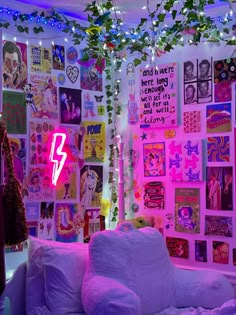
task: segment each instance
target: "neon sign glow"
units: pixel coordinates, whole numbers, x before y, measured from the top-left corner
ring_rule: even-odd
[[[67,157],[67,153],[62,151],[66,138],[66,134],[62,133],[54,133],[51,145],[51,149],[49,158],[52,163],[54,163],[53,167],[52,176],[52,184],[55,185],[57,184],[57,181],[59,177],[65,163]]]

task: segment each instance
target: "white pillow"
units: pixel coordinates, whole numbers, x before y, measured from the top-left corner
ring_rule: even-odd
[[[45,297],[46,305],[53,315],[63,315],[72,314],[84,311],[81,299],[81,291],[82,283],[86,269],[88,257],[88,246],[83,246],[79,250],[71,248],[50,248],[44,249],[43,264],[44,275]]]
[[[44,294],[44,280],[42,260],[43,258],[45,248],[56,249],[64,248],[71,249],[75,252],[80,251],[80,249],[88,248],[88,244],[80,243],[67,243],[52,241],[44,240],[30,236],[29,237],[29,245],[27,266],[26,283],[26,311],[28,315],[37,307],[42,307],[46,305]]]

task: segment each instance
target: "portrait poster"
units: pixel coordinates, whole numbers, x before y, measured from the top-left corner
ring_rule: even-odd
[[[195,233],[200,233],[200,188],[176,188],[175,191],[175,231],[179,232],[192,234]]]
[[[80,203],[82,207],[86,209],[92,207],[100,207],[101,205],[102,194],[103,184],[103,166],[97,165],[84,165],[80,170]]]
[[[53,185],[52,184],[52,170],[49,168],[44,167],[44,168],[35,167],[29,169],[29,173],[27,178],[24,184],[24,192],[27,198],[27,201],[31,201],[52,200],[54,199],[55,186]]]
[[[177,63],[168,63],[170,64],[159,65],[158,69],[154,67],[144,68],[140,70],[140,128],[145,128],[172,127],[177,126],[177,115],[178,93],[178,79],[177,81],[178,74]]]
[[[77,176],[76,171],[77,165],[69,164],[66,163],[63,168],[61,173],[58,179],[56,187],[56,198],[57,200],[61,200],[76,199],[77,197]]]
[[[229,162],[230,160],[230,140],[229,136],[215,136],[213,137],[208,137],[207,140],[207,152],[208,162]]]
[[[41,202],[40,205],[40,217],[38,225],[38,237],[41,239],[49,240],[53,240],[54,238],[54,226],[55,222],[54,217],[54,202]]]
[[[31,45],[30,48],[31,68],[31,72],[39,72],[46,73],[50,74],[52,69],[52,53],[51,48],[46,48],[44,47]]]
[[[214,241],[212,242],[213,252],[213,262],[215,263],[224,264],[228,264],[229,262],[229,244],[225,242],[221,241]]]
[[[207,133],[215,133],[230,132],[232,128],[232,119],[231,115],[232,111],[231,110],[231,103],[222,103],[224,104],[220,104],[208,105],[206,109],[206,121]]]
[[[72,124],[79,125],[81,121],[81,93],[82,91],[78,89],[73,89],[69,88],[59,87],[60,108],[60,113],[61,123],[64,124]]]
[[[75,242],[79,241],[82,242],[83,240],[83,236],[84,218],[79,208],[77,203],[56,203],[55,208],[55,237],[56,241],[65,242]]]
[[[186,260],[189,256],[189,244],[187,239],[172,237],[166,237],[166,242],[167,248],[171,257],[185,258]]]
[[[7,134],[26,134],[26,112],[25,97],[23,93],[14,92],[10,91],[3,91],[3,111],[2,115],[6,123]]]
[[[78,162],[78,160],[81,156],[82,148],[82,143],[84,131],[83,127],[76,126],[66,127],[62,126],[64,127],[60,127],[60,132],[62,132],[66,134],[66,139],[63,150],[67,153],[67,163],[72,162],[70,163]]]
[[[143,154],[144,172],[144,176],[146,177],[165,176],[166,174],[166,170],[165,149],[165,143],[163,142],[157,142],[155,143],[147,143],[143,144]]]
[[[52,45],[52,51],[53,69],[56,70],[65,70],[65,47],[60,45]]]
[[[33,97],[34,106],[35,110],[31,110],[31,117],[33,118],[54,119],[58,119],[58,113],[57,96],[56,77],[54,76],[38,74],[30,74],[31,86],[32,84],[31,90]]]
[[[104,162],[105,160],[106,146],[106,127],[105,122],[91,122],[85,121],[83,124],[85,131],[83,141],[84,154],[84,158],[85,162]]]
[[[210,236],[233,237],[232,236],[232,217],[224,216],[205,215],[205,235]]]
[[[233,210],[233,170],[231,166],[225,167],[207,167],[206,170],[206,209],[215,210]]]
[[[2,81],[3,79],[2,85],[4,88],[17,89],[22,89],[27,82],[27,77],[28,73],[27,66],[27,46],[25,43],[15,42],[4,40],[2,46],[2,55],[3,59],[2,66]]]
[[[197,133],[201,132],[201,111],[187,111],[183,113],[183,129],[184,133]]]
[[[32,203],[34,202],[29,203],[27,202],[25,203],[26,215],[26,220],[29,221],[38,221],[40,217],[40,203],[36,202]]]
[[[51,147],[50,148],[52,134],[55,128],[53,124],[47,121],[42,122],[38,121],[30,121],[29,128],[30,139],[29,148],[29,161],[30,165],[50,165],[49,158]]]
[[[200,262],[207,262],[207,242],[204,240],[195,240],[195,261]]]
[[[144,193],[143,200],[144,198],[144,208],[149,209],[155,209],[159,210],[161,209],[165,209],[165,183],[160,181],[149,181],[151,182],[146,182],[144,185],[143,191]]]
[[[99,231],[104,230],[105,226],[104,228],[103,219],[104,217],[100,215],[100,208],[94,208],[92,209],[86,209],[84,217],[85,224],[84,227],[84,238],[85,240],[90,238],[95,232]]]
[[[81,89],[85,90],[98,91],[102,92],[103,88],[103,81],[102,72],[105,67],[105,60],[103,59],[100,64],[98,64],[96,59],[92,58],[89,59],[83,62],[83,55],[80,56],[82,57],[79,61],[80,67],[80,85]]]
[[[198,182],[203,180],[202,163],[202,139],[187,139],[183,141],[172,140],[169,144],[168,147],[169,152],[168,157],[169,155],[169,170],[170,180],[175,181]]]

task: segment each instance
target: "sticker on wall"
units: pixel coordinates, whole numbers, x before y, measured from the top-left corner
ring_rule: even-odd
[[[166,240],[166,242],[167,248],[171,257],[185,258],[186,260],[189,256],[189,246],[188,241],[187,239],[172,237],[168,237],[167,235]]]
[[[168,146],[169,152],[169,174],[172,181],[201,181],[203,177],[202,172],[202,144],[201,140],[190,140],[180,141],[172,140]]]
[[[207,167],[206,170],[206,209],[217,210],[233,210],[233,172],[232,167]]]
[[[140,88],[141,86],[140,95],[140,128],[149,128],[168,127],[172,127],[177,125],[177,105],[178,101],[177,68],[177,63],[168,63],[170,64],[160,65],[158,71],[155,67],[145,68],[140,70]]]
[[[67,66],[66,70],[66,74],[71,83],[75,84],[74,83],[77,81],[79,75],[79,71],[78,67],[69,65],[70,66]]]
[[[224,264],[228,264],[229,262],[229,244],[225,242],[221,241],[214,241],[212,242],[213,252],[213,262],[215,263]]]
[[[54,238],[54,226],[55,222],[54,215],[54,202],[41,202],[40,207],[40,217],[38,225],[38,237],[42,239],[51,240],[55,239]]]
[[[81,120],[81,90],[77,89],[73,89],[69,88],[59,87],[60,110],[61,123],[64,124],[76,124],[76,125],[80,124]]]
[[[229,136],[217,136],[215,137],[208,137],[207,140],[207,152],[208,162],[229,162],[230,160],[230,141]]]
[[[197,133],[201,132],[201,111],[187,111],[183,113],[183,129],[184,133]]]
[[[168,213],[166,214],[165,215],[165,229],[169,230],[169,229],[173,228],[174,224],[173,214],[172,213]]]
[[[57,77],[57,81],[59,85],[63,86],[65,84],[66,78],[65,74],[63,73],[59,73]]]
[[[146,182],[144,185],[143,194],[144,192],[143,200],[144,198],[144,208],[149,209],[156,209],[160,210],[161,209],[165,209],[165,183],[164,183],[160,181],[152,181],[150,182]]]
[[[76,167],[75,165],[71,165],[67,164],[69,165],[64,165],[64,166],[60,175],[58,181],[56,188],[56,199],[59,200],[76,199],[77,195],[77,184]]]
[[[67,62],[72,65],[73,64],[78,60],[78,52],[76,48],[72,46],[70,47],[66,50],[66,52]]]
[[[55,70],[65,70],[65,50],[64,46],[58,45],[52,45],[52,50],[53,68]]]
[[[195,261],[202,262],[207,262],[207,242],[204,240],[195,240]]]
[[[192,234],[193,233],[200,233],[200,188],[176,188],[175,191],[175,229],[177,232],[188,233]]]
[[[172,130],[167,129],[167,130],[164,131],[164,137],[167,139],[171,139],[175,138],[176,134],[176,131],[172,129]]]
[[[15,42],[7,41],[3,41],[3,55],[2,72],[2,76],[3,80],[2,84],[4,88],[18,89],[22,89],[22,86],[26,84],[27,80],[27,45],[24,43]],[[16,53],[16,60],[12,56],[13,59],[9,61],[7,57],[7,53],[14,56]]]
[[[34,103],[36,107],[37,111],[31,111],[31,117],[34,118],[53,119],[57,119],[58,117],[57,93],[57,88],[56,83],[57,80],[55,76],[46,75],[38,74],[31,74],[30,79],[32,86],[32,91]]]
[[[146,177],[161,176],[165,176],[166,174],[165,150],[165,143],[163,142],[157,142],[155,143],[145,143],[143,146],[143,154],[144,172],[144,176]]]
[[[90,118],[94,118],[96,115],[94,109],[94,103],[92,99],[91,101],[90,94],[87,92],[86,91],[83,95],[83,113],[84,113],[83,117],[87,120]]]
[[[224,216],[216,216],[206,215],[205,218],[205,235],[210,236],[217,236],[228,237],[232,237],[232,217]]]
[[[52,69],[52,55],[51,48],[47,48],[39,46],[35,46],[31,45],[30,48],[31,68],[31,72],[41,72],[50,74]]]
[[[101,104],[102,100],[104,96],[102,95],[94,95],[97,107],[97,112],[99,116],[104,116],[105,114],[105,106]],[[84,102],[84,109],[86,107]],[[83,101],[85,102],[86,100]]]
[[[226,132],[230,132],[232,127],[231,124],[232,124],[231,117],[231,103],[225,103],[221,104],[213,105],[208,105],[206,109],[206,121],[207,133],[215,133]]]

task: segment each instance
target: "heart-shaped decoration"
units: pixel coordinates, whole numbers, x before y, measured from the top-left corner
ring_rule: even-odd
[[[66,74],[70,81],[74,84],[76,81],[78,77],[79,73],[79,69],[75,66],[68,66],[66,69]]]

